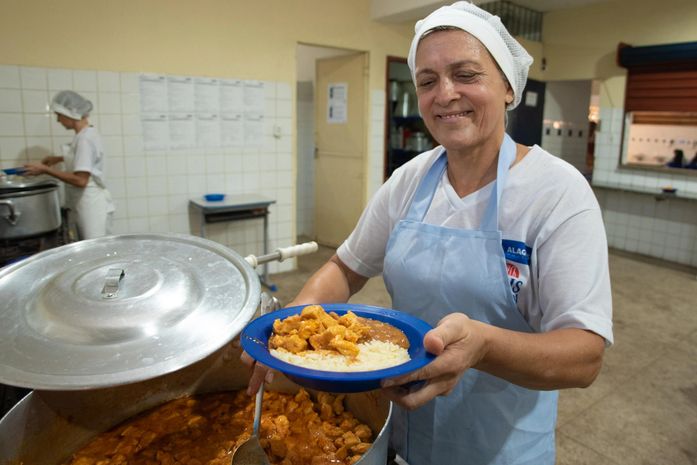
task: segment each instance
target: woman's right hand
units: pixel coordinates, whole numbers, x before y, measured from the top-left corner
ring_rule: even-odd
[[[257,362],[250,356],[246,352],[242,352],[240,359],[245,365],[253,369],[252,375],[251,375],[247,389],[247,394],[251,396],[256,394],[259,389],[264,382],[269,383],[273,382],[274,371],[262,364]]]
[[[464,313],[451,313],[442,318],[436,327],[428,332],[424,338],[424,346],[428,352],[437,355],[435,359],[423,368],[403,376],[387,380],[382,383],[383,392],[388,399],[409,410],[416,409],[436,397],[448,395],[453,389],[466,370],[476,365],[485,356],[487,349],[486,341],[482,329],[485,324],[468,318]],[[417,381],[425,381],[424,386],[417,390],[408,389],[404,385]]]
[[[23,165],[24,169],[24,175],[33,176],[45,174],[49,168],[47,164],[34,162],[32,163],[28,163]]]
[[[48,166],[52,166],[59,163],[63,161],[63,157],[59,156],[50,155],[45,157],[41,160],[41,163]]]

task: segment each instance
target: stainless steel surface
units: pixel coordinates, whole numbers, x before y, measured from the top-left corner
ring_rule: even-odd
[[[0,239],[19,239],[46,233],[58,229],[61,224],[61,218],[60,203],[56,184],[44,184],[43,185],[30,188],[15,190],[8,190],[0,189]]]
[[[31,189],[43,186],[58,186],[58,181],[51,177],[46,175],[36,176],[5,175],[0,177],[0,193],[11,190],[13,191]]]
[[[125,275],[125,271],[120,268],[113,268],[108,270],[105,280],[104,286],[102,290],[102,297],[107,299],[116,298],[119,290],[119,285],[121,281]]]
[[[246,388],[250,371],[239,360],[240,351],[228,345],[206,358],[179,371],[134,384],[87,391],[35,391],[20,402],[0,421],[0,465],[14,465],[21,463],[36,465],[58,465],[98,433],[107,430],[134,415],[167,401],[187,394],[226,391]],[[385,465],[387,460],[387,450],[392,410],[391,404],[376,392],[346,395],[346,406],[360,421],[370,426],[376,436],[373,445],[357,464],[362,465]],[[279,375],[267,388],[274,391],[296,392],[299,387]]]
[[[229,222],[263,218],[263,254],[268,252],[269,235],[268,228],[269,224],[268,220],[269,206],[277,201],[253,194],[227,195],[223,201],[211,202],[201,198],[191,199],[189,203],[190,208],[198,212],[200,219],[200,236],[206,238],[206,223]],[[263,284],[275,291],[275,286],[268,281],[268,266],[264,265],[261,279]]]
[[[113,236],[83,241],[48,250],[0,270],[0,281],[4,296],[0,304],[0,383],[41,389],[74,390],[117,385],[151,378],[180,369],[209,355],[237,335],[252,317],[259,303],[260,287],[257,275],[241,256],[216,242],[192,236],[174,234]],[[110,269],[124,270],[124,276],[118,284],[118,293],[109,299],[102,292]]]

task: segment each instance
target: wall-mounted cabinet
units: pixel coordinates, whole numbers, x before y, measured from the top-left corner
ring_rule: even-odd
[[[387,100],[386,115],[384,179],[387,179],[393,171],[420,153],[433,147],[435,143],[419,114],[417,100],[414,87],[406,60],[402,58],[387,57],[387,71],[386,94]]]

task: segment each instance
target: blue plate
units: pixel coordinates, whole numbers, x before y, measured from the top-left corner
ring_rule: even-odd
[[[343,315],[349,310],[359,316],[389,323],[404,332],[410,343],[408,351],[411,358],[408,362],[396,366],[378,370],[361,372],[334,372],[309,369],[287,363],[271,355],[268,349],[268,340],[273,328],[273,322],[277,319],[284,319],[289,316],[299,314],[305,306],[290,307],[259,317],[248,324],[241,333],[241,347],[255,360],[275,370],[282,372],[291,380],[302,386],[313,389],[337,393],[362,392],[380,388],[381,380],[403,375],[423,367],[436,357],[427,352],[423,346],[423,337],[432,327],[427,323],[417,318],[396,310],[357,304],[321,304],[326,312],[335,312],[339,315]]]
[[[217,201],[221,201],[224,199],[225,195],[226,194],[222,194],[216,193],[214,194],[205,194],[204,197],[206,201],[212,202]]]

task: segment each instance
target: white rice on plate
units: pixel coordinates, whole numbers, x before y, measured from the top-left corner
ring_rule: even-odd
[[[355,372],[370,371],[392,367],[402,364],[410,360],[408,350],[393,343],[376,340],[372,340],[367,342],[358,344],[359,353],[355,359],[344,355],[326,351],[316,351],[310,350],[295,354],[283,349],[271,349],[269,354],[288,363],[306,368],[334,372]]]

